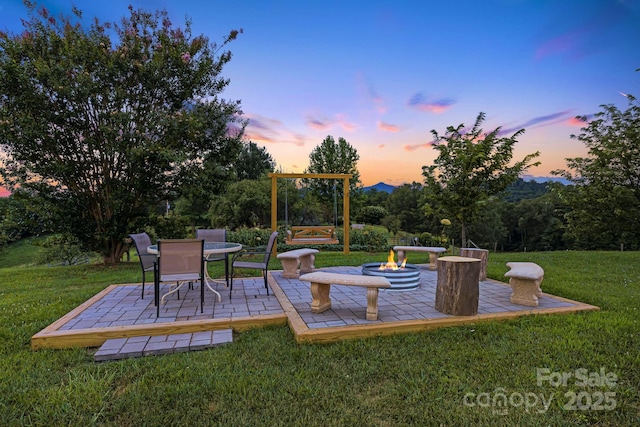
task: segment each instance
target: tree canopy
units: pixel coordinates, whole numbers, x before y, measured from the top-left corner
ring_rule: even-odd
[[[581,134],[571,136],[584,143],[588,150],[588,156],[566,159],[568,169],[556,170],[554,174],[563,176],[573,184],[567,188],[562,189],[561,193],[572,209],[567,215],[569,228],[579,247],[588,249],[597,248],[614,249],[624,245],[632,249],[640,249],[640,105],[634,96],[627,95],[629,106],[623,112],[613,105],[602,105],[603,110],[595,114],[592,120],[585,116],[578,117],[586,123]]]
[[[222,68],[231,58],[231,53],[222,49],[238,36],[239,31],[231,31],[219,46],[203,36],[193,36],[189,20],[182,29],[172,24],[166,11],[147,12],[129,7],[129,15],[119,23],[101,23],[97,18],[88,26],[83,20],[81,11],[74,7],[72,16],[54,17],[34,3],[25,1],[29,14],[21,34],[0,33],[0,148],[6,155],[0,173],[9,188],[20,187],[40,199],[43,207],[55,215],[59,230],[73,233],[86,248],[100,252],[108,263],[117,262],[123,250],[122,241],[138,218],[146,216],[148,207],[177,196],[183,184],[203,182],[202,173],[213,178],[227,175],[240,151],[244,123],[240,118],[240,102],[221,99],[220,95],[230,81],[221,77]]]
[[[444,217],[458,223],[460,227],[462,247],[466,246],[466,228],[478,215],[484,203],[507,188],[525,169],[540,164],[531,160],[539,156],[539,152],[526,155],[522,160],[513,162],[513,148],[524,129],[518,131],[509,137],[502,137],[499,127],[488,133],[484,133],[481,127],[486,114],[480,113],[471,129],[467,130],[463,123],[456,127],[449,126],[442,137],[436,130],[431,130],[434,137],[433,148],[439,152],[432,166],[423,166],[426,195],[432,207],[439,210]]]
[[[359,157],[358,151],[341,136],[336,143],[332,135],[328,135],[321,144],[315,147],[310,154],[309,159],[309,165],[305,173],[335,173],[352,174],[350,181],[350,192],[355,193],[357,186],[360,182],[360,175],[357,168],[357,164]],[[321,201],[333,201],[333,190],[335,181],[330,180],[312,179],[304,182]],[[336,187],[338,194],[342,195],[342,187],[338,181]]]

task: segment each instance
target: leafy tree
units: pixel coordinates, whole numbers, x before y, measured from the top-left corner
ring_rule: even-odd
[[[236,175],[238,180],[250,179],[251,180],[256,180],[275,170],[275,162],[271,156],[266,150],[266,147],[260,147],[256,144],[250,141],[249,143],[243,146],[238,159],[236,169]]]
[[[384,227],[388,230],[395,235],[396,234],[400,231],[401,227],[401,221],[397,216],[393,215],[387,215],[387,216],[383,218],[381,222]]]
[[[223,66],[231,59],[231,52],[220,50],[237,37],[238,31],[231,31],[219,47],[203,36],[192,36],[190,21],[183,29],[173,26],[165,11],[152,13],[132,10],[119,24],[101,23],[96,19],[91,25],[82,23],[82,12],[74,7],[72,17],[54,17],[45,9],[25,0],[29,13],[23,33],[16,35],[0,32],[0,148],[8,155],[1,170],[2,178],[12,187],[20,186],[40,198],[45,209],[56,215],[59,231],[72,233],[88,250],[99,252],[107,263],[117,263],[124,250],[123,239],[139,219],[147,217],[149,207],[178,196],[184,186],[197,182],[204,185],[203,174],[208,174],[210,183],[215,181],[220,170],[226,174],[231,165],[219,161],[220,155],[239,150],[244,123],[239,120],[239,101],[228,102],[219,97],[229,81],[220,77]]]
[[[485,204],[483,209],[479,212],[477,218],[473,223],[468,225],[467,234],[473,237],[472,242],[482,248],[493,249],[498,242],[503,242],[508,235],[508,231],[503,222],[503,218],[502,214],[506,203],[492,196],[489,203]]]
[[[414,233],[423,231],[423,225],[424,215],[421,208],[421,201],[423,188],[420,183],[414,182],[411,184],[405,184],[394,189],[388,198],[386,206],[389,214],[395,216],[400,222],[400,229],[407,232]]]
[[[357,197],[358,192],[357,190],[360,183],[360,177],[357,167],[359,156],[356,149],[349,144],[344,138],[340,137],[337,144],[333,137],[329,135],[325,138],[321,144],[313,149],[309,157],[310,161],[305,173],[333,173],[352,174],[350,181],[350,197]],[[310,179],[302,181],[324,206],[334,206],[334,188],[339,210],[342,204],[338,202],[343,199],[343,184],[338,180]],[[327,212],[327,216],[331,216],[331,212]]]
[[[552,172],[568,179],[573,185],[561,192],[572,209],[567,216],[569,227],[578,247],[586,249],[615,249],[622,244],[631,249],[640,249],[640,105],[634,96],[628,95],[628,108],[623,112],[613,105],[602,105],[603,110],[595,114],[594,118],[589,121],[587,117],[578,117],[586,123],[581,134],[571,136],[584,143],[588,150],[587,157],[566,158],[568,169]]]
[[[506,188],[502,199],[508,202],[517,202],[523,199],[531,199],[536,198],[545,194],[549,191],[547,183],[539,183],[533,180],[525,181],[521,178],[519,178]]]
[[[68,234],[58,234],[47,237],[43,242],[37,244],[45,249],[37,257],[38,261],[42,263],[49,263],[60,262],[69,265],[75,265],[83,256],[88,258],[88,255],[84,254],[80,246],[79,242],[75,237]]]
[[[17,189],[8,197],[4,198],[0,198],[0,249],[5,244],[28,236],[39,235],[51,231],[53,223],[51,217],[47,211],[23,189]]]
[[[380,224],[382,219],[388,214],[387,210],[381,206],[366,206],[360,210],[358,217],[360,221],[366,224],[370,224],[375,225]]]
[[[223,195],[217,196],[211,206],[210,211],[211,224],[215,227],[227,227],[231,230],[241,227],[257,227],[264,226],[270,223],[271,213],[271,181],[267,178],[259,180],[244,180],[230,185],[227,192]]]
[[[363,192],[363,204],[366,206],[379,206],[383,207],[385,206],[390,193],[383,191],[379,191],[374,188],[372,188]]]
[[[439,153],[432,166],[423,166],[426,191],[433,207],[442,211],[445,217],[455,221],[460,226],[462,247],[467,247],[466,227],[474,221],[483,207],[491,197],[502,192],[526,169],[539,163],[531,163],[532,159],[539,156],[539,152],[526,155],[523,160],[512,163],[514,145],[524,129],[519,130],[510,137],[500,137],[500,126],[489,133],[484,134],[481,125],[485,118],[485,113],[479,113],[473,127],[467,131],[462,123],[457,127],[449,126],[444,136],[440,136],[437,131],[431,130],[434,137],[434,147]]]

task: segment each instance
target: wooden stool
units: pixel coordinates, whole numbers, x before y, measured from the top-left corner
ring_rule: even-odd
[[[471,248],[460,248],[460,256],[465,257],[481,259],[480,267],[479,280],[482,281],[487,279],[487,267],[488,257],[489,251],[485,249]]]
[[[477,314],[479,293],[479,279],[480,259],[455,256],[440,257],[437,262],[437,282],[435,308],[439,311],[446,314],[468,316]]]

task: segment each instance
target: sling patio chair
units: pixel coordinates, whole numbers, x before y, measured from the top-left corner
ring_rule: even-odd
[[[226,242],[226,229],[222,228],[223,229],[196,229],[196,239],[203,239],[205,243],[212,242]],[[229,287],[229,276],[228,253],[222,254],[207,254],[205,258],[205,263],[220,261],[224,261],[226,286]]]
[[[141,299],[143,299],[147,272],[154,272],[156,256],[157,255],[148,253],[147,248],[152,244],[149,235],[145,232],[135,234],[130,234],[129,236],[134,242],[142,270],[142,292]]]
[[[266,249],[262,251],[251,249],[243,250],[235,253],[232,259],[232,265],[230,287],[230,299],[233,287],[233,280],[235,269],[239,268],[261,270],[264,279],[264,283],[268,296],[269,294],[267,275],[269,261],[278,235],[278,231],[274,231],[270,236]]]
[[[158,251],[157,266],[154,283],[154,296],[157,308],[157,315],[159,318],[159,311],[160,303],[164,303],[165,297],[176,292],[179,300],[179,289],[185,283],[192,283],[200,280],[200,297],[201,313],[203,312],[204,298],[204,283],[205,277],[204,270],[205,266],[204,257],[204,241],[200,239],[176,239],[172,240],[158,240]],[[160,298],[160,283],[165,282],[174,283],[170,290]]]

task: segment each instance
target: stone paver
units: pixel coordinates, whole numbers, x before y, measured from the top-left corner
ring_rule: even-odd
[[[94,355],[94,361],[104,361],[119,360],[128,358],[168,354],[180,352],[201,350],[233,342],[232,329],[221,330],[160,336],[142,336],[127,338],[120,338],[107,340],[98,350]]]

